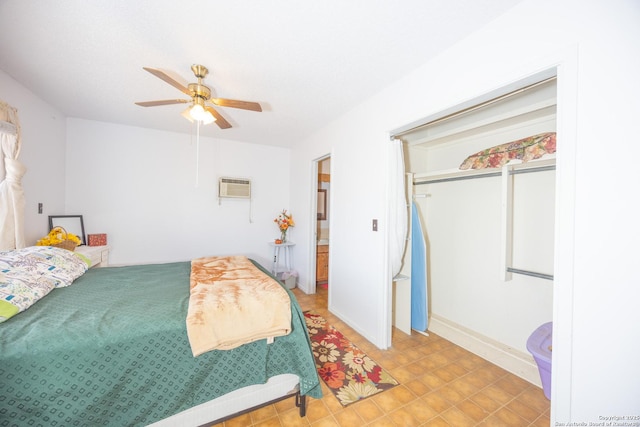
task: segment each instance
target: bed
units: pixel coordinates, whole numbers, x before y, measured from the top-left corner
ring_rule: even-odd
[[[56,286],[28,308],[0,323],[0,426],[19,425],[73,426],[78,425],[125,426],[198,425],[220,421],[258,406],[289,397],[294,398],[304,417],[306,396],[321,398],[321,389],[302,312],[292,292],[280,284],[290,297],[291,329],[287,335],[254,341],[229,350],[211,350],[194,357],[187,334],[186,319],[189,307],[191,262],[89,269],[74,279],[72,285]],[[264,274],[271,275],[255,261],[250,261]]]

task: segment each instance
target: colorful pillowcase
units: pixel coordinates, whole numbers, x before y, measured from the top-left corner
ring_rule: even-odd
[[[0,270],[0,322],[4,321],[18,313],[25,310],[50,292],[54,287],[53,281],[42,277],[31,277],[22,270],[18,268],[10,271]]]
[[[0,322],[4,321],[18,313],[24,311],[55,288],[69,286],[89,268],[88,260],[69,250],[46,246],[34,246],[16,250],[0,252]]]

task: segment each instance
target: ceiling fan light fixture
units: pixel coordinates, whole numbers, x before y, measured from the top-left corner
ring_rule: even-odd
[[[186,108],[181,114],[183,117],[192,123],[194,122],[194,120],[191,116],[190,111],[191,113],[191,107]]]
[[[216,120],[213,116],[209,111],[205,111],[204,115],[202,120],[203,124],[208,124],[212,123]]]
[[[204,124],[209,124],[215,121],[215,119],[211,113],[204,108],[204,100],[199,97],[195,97],[193,106],[189,110],[189,115],[192,119],[203,123]]]
[[[202,120],[203,117],[205,112],[204,108],[200,105],[196,103],[190,108],[190,116],[195,120]]]

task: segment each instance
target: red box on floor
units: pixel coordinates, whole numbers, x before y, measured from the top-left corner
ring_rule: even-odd
[[[102,246],[107,245],[107,235],[105,234],[90,234],[87,236],[88,240],[88,245],[91,246]]]

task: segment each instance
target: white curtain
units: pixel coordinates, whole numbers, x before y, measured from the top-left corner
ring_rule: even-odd
[[[24,214],[25,202],[24,193],[21,185],[21,181],[27,169],[17,159],[20,153],[21,133],[16,109],[1,101],[0,102],[0,250],[8,250],[25,247],[24,230]]]
[[[405,172],[403,146],[403,142],[397,139],[393,139],[389,146],[390,188],[390,199],[389,221],[390,231],[389,248],[392,276],[396,276],[401,271],[404,252],[407,240],[408,224],[408,206],[405,189]]]

